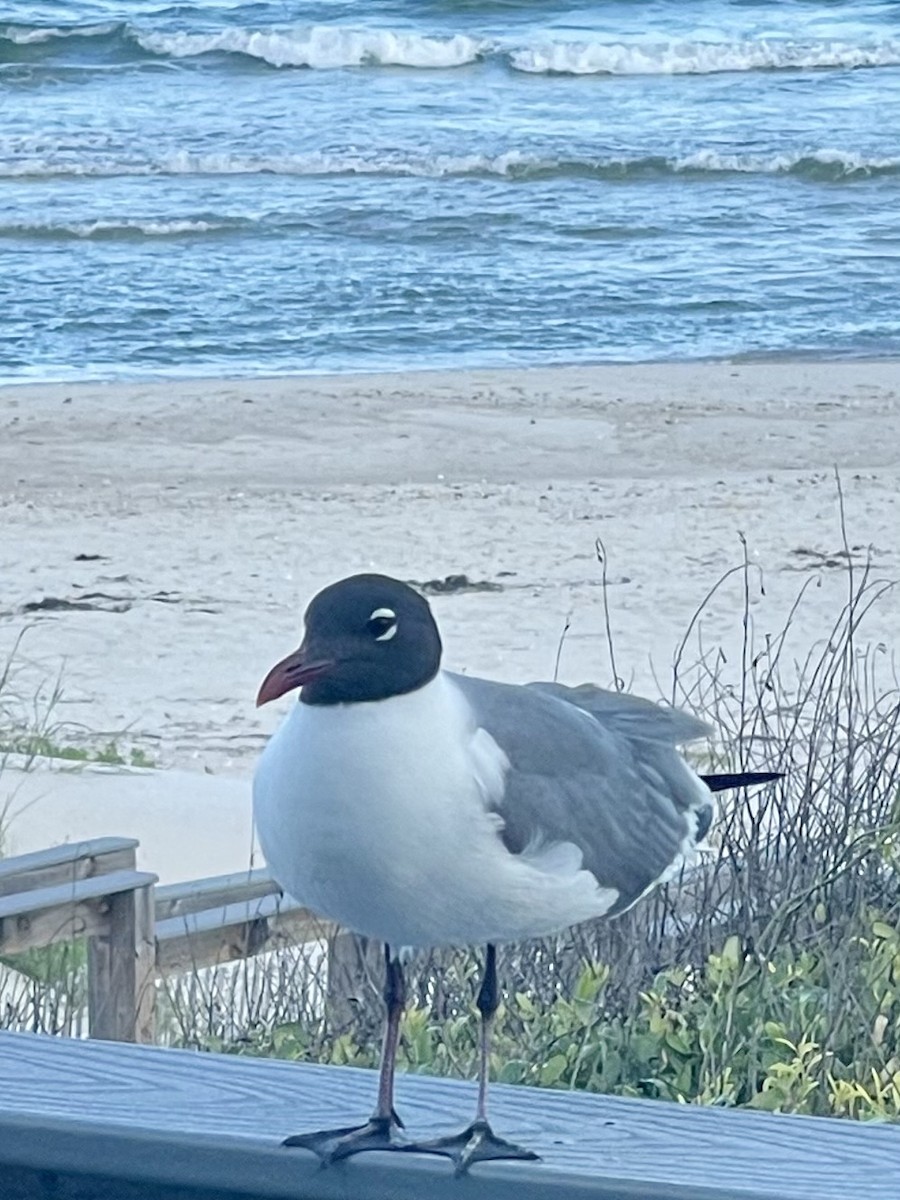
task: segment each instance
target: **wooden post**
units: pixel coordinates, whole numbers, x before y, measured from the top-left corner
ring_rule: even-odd
[[[92,1038],[147,1043],[154,1041],[155,1007],[155,952],[153,884],[105,897],[104,905],[108,928],[88,941],[89,1034]]]
[[[360,1004],[367,998],[380,994],[383,969],[383,948],[381,944],[346,931],[340,931],[328,939],[326,1013],[331,1030],[344,1030],[355,1022]]]

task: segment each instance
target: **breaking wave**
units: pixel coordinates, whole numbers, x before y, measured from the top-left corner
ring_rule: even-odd
[[[70,153],[56,160],[52,155],[22,157],[0,162],[0,179],[28,178],[210,175],[363,176],[439,178],[452,177],[497,177],[515,181],[561,178],[595,178],[613,181],[670,176],[748,174],[795,176],[825,182],[839,182],[900,173],[900,157],[872,157],[849,151],[825,148],[794,153],[729,154],[705,149],[677,157],[555,157],[515,150],[495,155],[374,154],[370,156],[358,152],[270,155],[196,154],[180,151],[145,160],[121,160],[105,156],[73,162]],[[161,233],[197,232],[201,230],[160,228]]]
[[[126,24],[102,24],[67,28],[52,27],[0,26],[0,62],[10,56],[9,48],[54,50],[56,41],[69,43],[77,39],[101,39],[106,50],[118,50],[121,56],[133,57],[136,49],[150,56],[179,60],[217,54],[240,56],[276,67],[303,67],[326,70],[345,67],[378,66],[442,69],[463,66],[476,61],[488,47],[483,42],[463,35],[426,36],[411,32],[318,25],[282,30],[259,30],[228,28],[214,33],[170,32],[155,31]]]
[[[4,42],[9,46],[36,46],[45,45],[52,46],[54,42],[75,39],[103,38],[115,41],[123,27],[118,21],[89,25],[64,27],[50,26],[35,26],[8,24],[0,27],[0,61],[2,61],[2,50]]]
[[[134,38],[143,49],[155,54],[179,59],[213,53],[231,53],[258,59],[276,67],[290,66],[323,69],[370,65],[441,69],[462,66],[476,61],[482,51],[482,44],[467,36],[459,35],[445,38],[421,36],[413,33],[376,30],[357,30],[339,27],[313,26],[307,30],[285,33],[233,29],[210,35],[184,33],[174,34],[133,34]]]
[[[176,219],[172,220],[101,220],[65,223],[20,223],[0,224],[0,237],[8,236],[53,239],[111,239],[135,237],[173,237],[243,228],[249,222],[242,220],[222,220]]]
[[[805,43],[762,39],[729,43],[668,43],[656,45],[592,42],[552,43],[541,47],[517,49],[510,53],[510,65],[517,70],[532,73],[578,75],[662,75],[810,69],[880,67],[900,64],[900,40],[892,40],[867,46],[836,42]]]
[[[0,26],[0,63],[25,56],[49,56],[81,39],[88,39],[126,60],[139,56],[180,60],[227,54],[278,68],[299,67],[322,70],[371,66],[440,69],[459,68],[491,57],[520,72],[553,75],[664,75],[814,69],[857,69],[900,65],[900,39],[891,39],[859,44],[837,41],[810,42],[774,39],[754,39],[729,42],[677,42],[541,41],[525,46],[462,35],[421,34],[406,30],[368,29],[337,25],[316,25],[279,29],[226,28],[216,32],[167,32],[124,23],[103,23],[71,27],[14,25]]]

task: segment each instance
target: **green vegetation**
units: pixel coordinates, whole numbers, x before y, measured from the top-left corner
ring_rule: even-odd
[[[18,754],[32,762],[41,758],[56,759],[74,763],[87,764],[125,765],[146,768],[155,767],[154,761],[140,747],[132,747],[126,750],[113,738],[98,746],[70,744],[58,741],[44,733],[30,733],[26,732],[0,739],[0,754]]]
[[[659,973],[626,1012],[607,1013],[606,994],[612,972],[609,967],[585,966],[571,994],[541,1008],[525,993],[514,994],[498,1013],[493,1059],[494,1077],[507,1082],[785,1112],[900,1120],[900,929],[874,918],[866,937],[856,938],[839,964],[820,953],[784,947],[770,960],[744,950],[734,935],[698,969],[673,966]],[[438,1023],[427,1008],[415,1007],[407,1012],[400,1061],[404,1068],[426,1074],[475,1075],[478,1021],[474,1010]],[[362,1066],[377,1065],[377,1046],[370,1041],[361,1046],[350,1030],[329,1038],[308,1025],[282,1025],[242,1050],[290,1058]]]
[[[0,772],[13,754],[26,769],[41,759],[58,760],[75,764],[103,764],[147,768],[155,766],[153,759],[140,747],[126,744],[125,733],[97,733],[57,719],[56,714],[63,697],[61,677],[57,677],[47,689],[28,699],[23,698],[17,686],[16,669],[25,631],[23,629],[6,661],[0,664]]]
[[[59,944],[14,955],[0,956],[0,985],[5,1013],[0,1025],[4,1027],[69,1036],[84,1036],[87,1032],[87,948],[83,941]]]

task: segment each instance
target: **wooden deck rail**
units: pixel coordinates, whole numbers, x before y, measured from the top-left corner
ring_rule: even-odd
[[[501,1085],[492,1088],[492,1116],[498,1131],[539,1151],[543,1162],[477,1164],[467,1178],[455,1179],[447,1161],[428,1156],[370,1153],[322,1171],[312,1153],[281,1148],[280,1140],[303,1129],[354,1123],[370,1112],[375,1088],[374,1072],[149,1047],[0,1033],[0,1196],[5,1200],[345,1200],[693,1200],[894,1200],[900,1193],[900,1127],[821,1118],[797,1117]],[[421,1138],[463,1127],[474,1111],[475,1085],[452,1080],[404,1075],[398,1079],[397,1106],[411,1136]]]
[[[325,939],[334,932],[334,928],[282,893],[280,887],[264,869],[165,886],[156,890],[155,907],[157,966],[160,973],[206,968],[274,949],[279,942],[296,945]]]
[[[254,870],[154,888],[156,876],[135,870],[135,839],[100,838],[0,861],[0,954],[14,954],[62,941],[88,939],[89,1029],[92,1037],[141,1042],[153,1042],[156,977],[205,969],[270,951],[281,945],[327,944],[327,1002],[330,1012],[342,1022],[352,1013],[351,998],[358,992],[365,966],[359,939],[318,918],[285,895],[266,870]]]
[[[138,843],[134,839],[102,838],[0,861],[0,954],[14,954],[84,937],[88,944],[89,1031],[92,1037],[149,1042],[153,1040],[155,948],[154,944],[152,895],[157,876],[135,870],[135,854]]]

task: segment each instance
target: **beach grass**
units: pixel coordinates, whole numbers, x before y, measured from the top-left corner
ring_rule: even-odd
[[[25,626],[0,667],[0,770],[14,756],[18,768],[27,770],[41,760],[53,760],[63,763],[153,768],[156,760],[139,745],[132,743],[126,730],[111,732],[92,731],[75,722],[65,721],[58,715],[64,696],[62,671],[34,694],[25,693],[17,684],[17,671],[23,657],[29,627]]]

